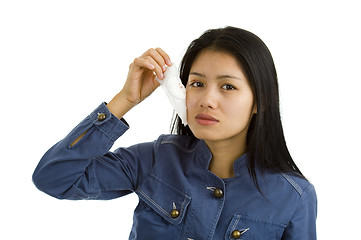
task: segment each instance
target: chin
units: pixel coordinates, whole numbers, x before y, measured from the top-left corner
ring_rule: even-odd
[[[192,131],[195,137],[199,139],[204,140],[212,141],[221,140],[222,138],[222,136],[221,136],[215,132],[211,133],[208,132],[208,133],[193,131]]]
[[[209,141],[237,141],[235,142],[241,141],[245,141],[247,133],[248,128],[245,129],[228,131],[224,129],[223,130],[219,129],[195,129],[194,131],[191,129],[195,137],[202,140]]]

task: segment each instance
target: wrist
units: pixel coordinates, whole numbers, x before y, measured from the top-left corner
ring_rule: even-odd
[[[137,105],[137,103],[133,103],[128,100],[125,94],[121,91],[106,105],[111,113],[115,116],[120,119],[130,110],[136,105]]]

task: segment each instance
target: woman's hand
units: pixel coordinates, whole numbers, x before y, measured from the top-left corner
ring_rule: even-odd
[[[167,67],[172,65],[169,56],[160,48],[153,49],[151,48],[139,57],[134,59],[134,61],[130,64],[127,78],[122,90],[109,102],[107,106],[112,113],[119,118],[120,118],[128,111],[133,107],[142,101],[147,97],[160,85],[156,78],[157,76],[161,81],[164,77],[164,72],[166,71]]]
[[[152,49],[152,48],[147,51],[141,56],[137,58],[130,64],[129,71],[126,82],[122,90],[127,99],[131,104],[135,105],[141,102],[153,92],[160,85],[156,79],[156,75],[161,81],[164,77],[164,73],[166,70],[167,66],[171,66],[171,62],[169,56],[160,48]]]

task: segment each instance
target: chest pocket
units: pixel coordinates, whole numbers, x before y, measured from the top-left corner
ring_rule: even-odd
[[[234,215],[225,235],[225,240],[232,240],[236,239],[245,240],[277,240],[281,239],[284,229],[287,225],[262,220],[258,220],[251,217],[240,215]]]
[[[176,225],[181,223],[185,215],[188,206],[191,200],[191,197],[177,189],[165,182],[161,179],[153,174],[151,174],[141,185],[136,192],[140,199],[144,201],[147,205],[157,213],[165,220],[169,223]]]

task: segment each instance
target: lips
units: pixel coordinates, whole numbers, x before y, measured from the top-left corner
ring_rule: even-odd
[[[199,124],[204,125],[213,125],[218,123],[219,121],[215,118],[207,114],[199,114],[196,116],[196,120]]]

